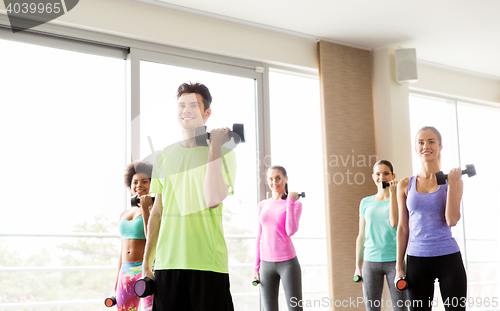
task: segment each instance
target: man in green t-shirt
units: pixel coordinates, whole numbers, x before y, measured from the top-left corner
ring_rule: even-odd
[[[222,201],[233,192],[236,163],[236,158],[234,152],[223,146],[229,139],[229,128],[211,130],[210,146],[197,146],[195,136],[195,128],[204,125],[212,112],[210,106],[212,98],[207,87],[199,83],[184,83],[178,88],[177,95],[178,102],[177,119],[182,131],[182,139],[179,143],[166,147],[157,154],[154,166],[150,192],[157,195],[149,220],[147,231],[147,239],[143,269],[143,274],[155,280],[156,288],[152,311],[177,310],[187,311],[192,310],[215,310],[219,311],[234,310],[229,288],[228,257],[222,224]],[[152,269],[153,261],[155,270],[153,275]]]

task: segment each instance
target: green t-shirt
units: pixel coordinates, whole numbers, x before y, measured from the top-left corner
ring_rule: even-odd
[[[222,203],[216,208],[207,208],[203,193],[203,188],[206,172],[209,147],[184,148],[178,143],[167,147],[157,154],[152,175],[151,193],[157,193],[162,195],[163,210],[157,245],[155,264],[155,270],[176,269],[184,269],[210,271],[221,273],[228,273],[228,253],[223,233],[222,216]],[[223,159],[222,172],[225,183],[229,186],[228,195],[232,195],[233,191],[236,169],[236,157],[234,152],[223,147]]]
[[[390,200],[384,201],[376,201],[373,195],[361,200],[360,207],[360,217],[365,218],[365,233],[364,252],[363,259],[367,261],[378,262],[396,261],[396,237],[397,227],[392,227],[389,220],[390,204]]]

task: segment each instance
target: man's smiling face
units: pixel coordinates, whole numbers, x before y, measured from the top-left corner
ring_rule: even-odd
[[[197,127],[203,126],[211,113],[211,109],[210,108],[205,111],[202,96],[198,94],[192,93],[187,93],[179,97],[178,104],[178,121],[183,129],[191,129],[193,130]]]

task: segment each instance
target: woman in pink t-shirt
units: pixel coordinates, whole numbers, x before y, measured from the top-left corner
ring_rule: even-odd
[[[267,172],[267,182],[272,191],[272,198],[264,200],[259,203],[259,228],[256,246],[256,256],[254,272],[254,278],[260,281],[261,287],[262,302],[266,311],[278,311],[278,293],[280,278],[282,281],[289,310],[302,310],[301,270],[291,238],[297,231],[302,208],[302,204],[298,202],[299,196],[297,192],[288,192],[286,169],[280,166],[271,166]],[[288,195],[286,199],[281,198],[282,193]]]

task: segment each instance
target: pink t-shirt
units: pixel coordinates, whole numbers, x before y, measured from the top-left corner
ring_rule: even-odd
[[[291,259],[296,256],[296,252],[290,237],[297,232],[302,209],[302,204],[298,201],[290,197],[285,200],[276,200],[270,199],[264,200],[259,203],[259,229],[257,237],[256,250],[256,256],[254,273],[259,273],[261,259],[265,261],[274,262],[279,262]]]

